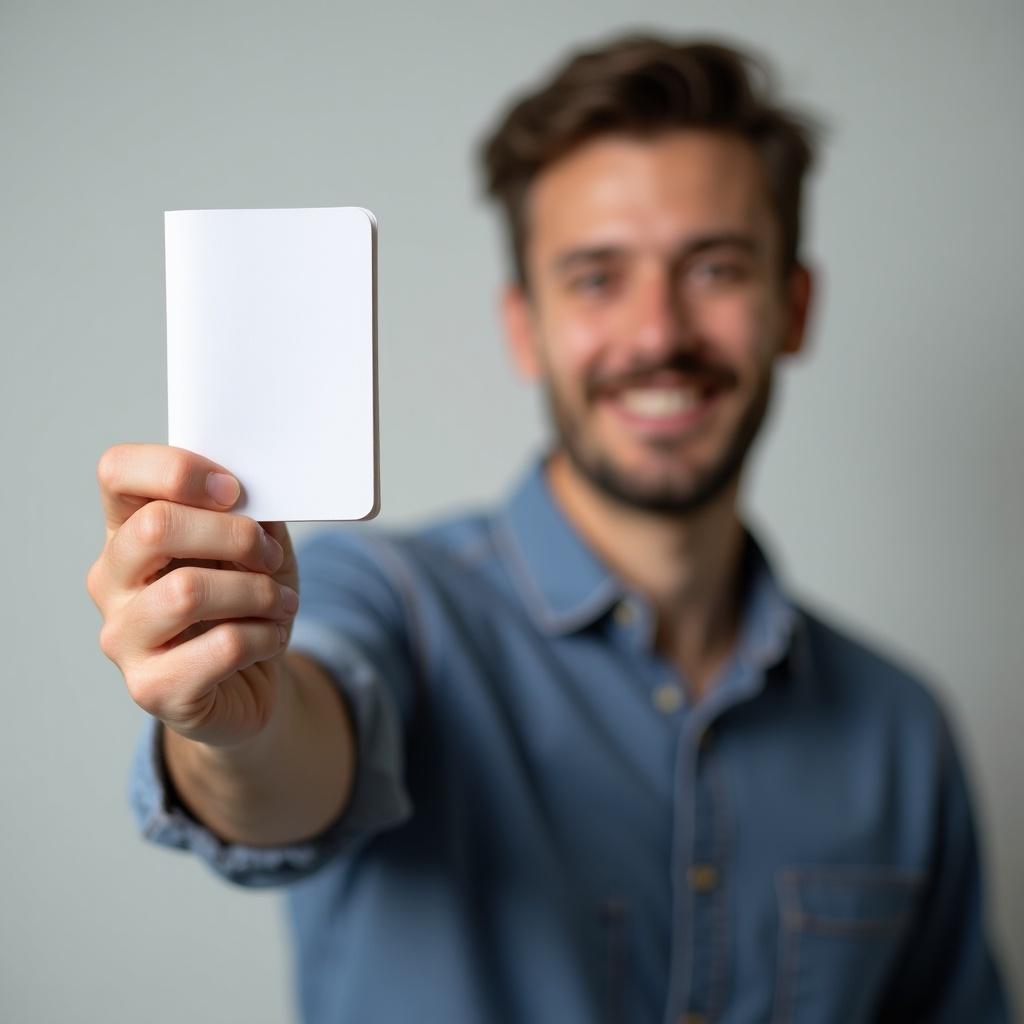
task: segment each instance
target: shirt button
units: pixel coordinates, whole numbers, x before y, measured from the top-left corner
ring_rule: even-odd
[[[655,707],[662,713],[666,715],[672,714],[679,710],[683,703],[683,694],[680,686],[672,681],[658,686],[652,693],[652,701]]]
[[[688,872],[690,887],[696,892],[706,892],[715,888],[719,880],[718,869],[712,864],[696,864],[689,867]]]

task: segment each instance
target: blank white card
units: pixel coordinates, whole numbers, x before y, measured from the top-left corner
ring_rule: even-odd
[[[168,396],[168,444],[192,450],[228,468],[240,481],[244,492],[233,510],[263,521],[352,520],[373,518],[379,511],[379,493],[376,368],[376,222],[372,213],[360,207],[335,208],[171,211],[165,213]]]

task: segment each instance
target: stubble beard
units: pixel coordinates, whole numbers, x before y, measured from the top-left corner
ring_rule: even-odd
[[[694,480],[680,481],[669,479],[652,483],[639,480],[616,464],[606,453],[588,443],[582,417],[575,417],[548,377],[544,385],[546,405],[559,445],[577,472],[603,494],[624,505],[656,515],[675,518],[688,516],[706,507],[722,494],[740,474],[750,451],[771,408],[774,378],[773,369],[769,367],[720,457]],[[676,443],[649,440],[651,448],[661,448],[668,459]]]

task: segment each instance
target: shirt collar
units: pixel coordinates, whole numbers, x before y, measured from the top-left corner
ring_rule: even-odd
[[[544,470],[546,455],[536,457],[513,489],[497,518],[496,537],[503,557],[526,605],[540,627],[546,632],[561,634],[584,628],[606,611],[624,592],[622,585],[571,524],[551,493]]]
[[[739,646],[740,657],[755,668],[769,668],[793,653],[793,640],[803,623],[797,605],[786,594],[782,580],[774,565],[776,559],[767,552],[765,542],[757,537],[748,525],[744,527],[747,541],[744,554],[745,604],[742,631]]]
[[[570,523],[550,490],[544,470],[546,453],[535,457],[510,492],[496,519],[495,530],[499,550],[525,603],[541,630],[555,635],[579,631],[594,622],[626,594],[625,587]],[[739,651],[741,657],[755,666],[768,667],[786,656],[799,616],[796,606],[787,598],[763,545],[746,526],[747,543],[744,556],[745,607]]]

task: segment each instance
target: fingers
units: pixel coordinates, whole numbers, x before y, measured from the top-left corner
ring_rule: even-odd
[[[228,513],[240,496],[240,484],[224,467],[185,449],[153,444],[122,444],[106,450],[96,466],[108,535],[102,553],[87,572],[86,588],[105,619],[100,634],[100,647],[119,667],[135,702],[166,723],[230,737],[252,734],[254,724],[261,729],[273,705],[274,685],[297,605],[298,572],[285,523],[260,524],[248,516]]]
[[[117,614],[108,643],[116,660],[128,662],[152,653],[196,623],[228,619],[271,619],[287,621],[298,608],[298,595],[292,588],[280,585],[267,575],[248,572],[187,566],[177,568],[141,591]]]
[[[143,505],[155,498],[192,506],[222,511],[235,504],[240,494],[239,482],[223,467],[186,449],[156,444],[118,444],[106,450],[98,461],[97,472],[107,529],[109,537]]]
[[[186,506],[163,500],[154,500],[139,508],[110,539],[103,560],[109,584],[121,590],[133,589],[146,584],[173,559],[188,559],[233,562],[255,572],[276,573],[284,559],[283,547],[254,520],[248,517]]]
[[[227,621],[217,624],[207,631],[165,652],[153,656],[125,674],[131,696],[144,710],[166,722],[183,722],[191,718],[200,704],[208,699],[216,686],[236,673],[279,654],[286,648],[288,628],[283,622]]]
[[[270,536],[280,544],[284,553],[284,559],[276,574],[293,575],[297,573],[297,568],[293,546],[286,523],[278,521],[261,521],[260,525]]]

